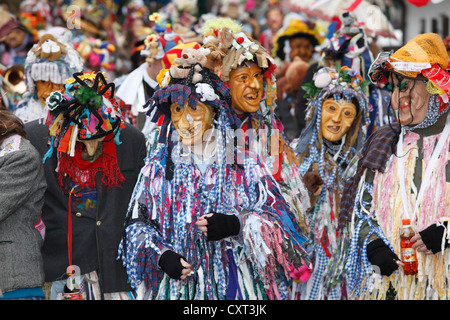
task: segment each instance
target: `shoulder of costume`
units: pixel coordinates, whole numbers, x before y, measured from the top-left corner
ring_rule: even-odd
[[[398,122],[393,124],[383,126],[376,130],[367,140],[364,146],[362,151],[361,166],[365,168],[376,169],[374,170],[384,171],[387,162],[392,154],[392,148],[393,144],[398,137],[399,127]]]
[[[20,150],[21,142],[22,141],[22,137],[18,135],[12,135],[4,140],[0,146],[0,157],[6,156],[6,155]]]
[[[144,137],[145,138],[144,134],[141,131],[131,124],[125,121],[123,121],[124,126],[125,127],[121,128],[121,132],[123,132],[125,131],[135,135]]]
[[[24,124],[24,127],[30,141],[33,142],[34,140],[39,141],[41,141],[46,145],[48,141],[47,140],[49,136],[49,130],[47,126],[39,119],[38,119],[31,121]]]

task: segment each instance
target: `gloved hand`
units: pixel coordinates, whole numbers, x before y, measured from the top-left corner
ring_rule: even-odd
[[[396,262],[400,260],[396,254],[385,244],[383,240],[378,238],[370,242],[367,247],[367,255],[369,262],[373,265],[378,266],[382,275],[389,276],[400,266]]]
[[[445,227],[441,225],[434,224],[419,232],[420,238],[414,238],[411,240],[416,240],[416,242],[413,246],[419,251],[425,251],[421,249],[421,244],[425,245],[428,250],[435,254],[441,251],[442,240],[445,235],[445,229],[447,226],[447,222],[444,222]],[[448,239],[445,242],[445,248],[449,247]],[[419,241],[422,240],[422,243]]]
[[[206,236],[208,241],[217,241],[225,238],[231,236],[235,236],[239,234],[240,230],[240,222],[238,218],[234,215],[230,215],[217,213],[212,213],[200,217],[196,223]]]
[[[170,278],[179,280],[180,279],[185,279],[187,275],[191,272],[190,265],[186,263],[183,266],[182,258],[184,262],[185,258],[181,256],[171,250],[166,250],[161,256],[159,260],[159,266]]]

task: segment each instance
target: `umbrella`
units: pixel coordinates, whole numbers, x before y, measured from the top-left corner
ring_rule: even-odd
[[[331,22],[335,16],[339,16],[346,11],[352,12],[360,24],[363,23],[367,33],[369,34],[397,39],[396,38],[393,27],[378,5],[370,4],[367,0],[286,0],[282,3],[290,10],[300,12],[308,16]]]

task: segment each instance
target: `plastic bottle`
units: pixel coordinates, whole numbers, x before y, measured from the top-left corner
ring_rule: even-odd
[[[80,292],[80,288],[79,285],[76,280],[76,276],[75,271],[72,266],[68,266],[66,272],[68,276],[68,278],[65,285],[63,289],[63,299],[66,300],[82,300],[82,296]]]
[[[414,235],[413,231],[410,224],[410,219],[403,219],[402,221],[403,225],[400,238],[401,238],[401,249],[402,261],[404,264],[403,270],[406,275],[413,275],[417,274],[418,270],[418,264],[415,249],[412,248],[413,242],[409,241]]]

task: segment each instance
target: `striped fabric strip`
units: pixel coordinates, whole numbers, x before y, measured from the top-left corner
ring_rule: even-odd
[[[354,202],[359,182],[363,173],[366,168],[372,169],[384,172],[386,164],[392,153],[391,146],[395,138],[398,134],[399,126],[397,122],[391,126],[384,126],[374,132],[367,140],[361,152],[361,157],[359,161],[357,170],[354,176],[345,181],[342,195],[340,205],[339,228],[342,230],[350,221],[353,210]]]

